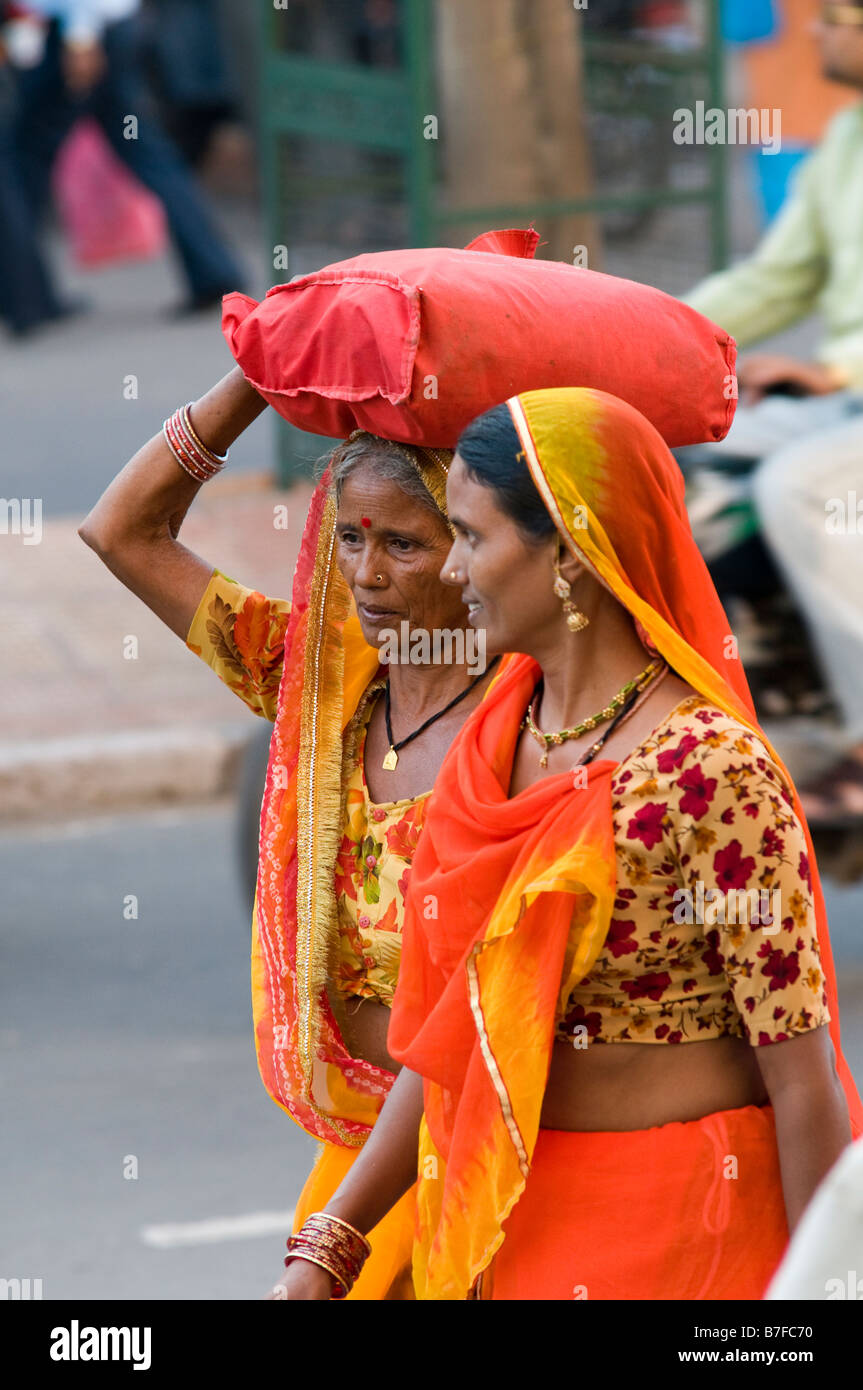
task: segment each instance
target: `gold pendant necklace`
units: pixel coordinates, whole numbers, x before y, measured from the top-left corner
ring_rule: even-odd
[[[640,674],[625,684],[605,707],[573,727],[549,734],[543,732],[536,724],[534,710],[538,692],[535,693],[522,724],[539,743],[543,749],[539,764],[543,768],[547,767],[549,749],[553,746],[558,746],[593,729],[598,725],[614,717],[634,690],[643,690],[659,673],[666,663],[660,658],[654,658]]]
[[[477,675],[470,684],[442,709],[430,717],[416,730],[398,742],[394,741],[391,719],[391,703],[389,679],[385,687],[385,720],[389,747],[381,765],[384,770],[395,770],[398,762],[398,752],[465,699],[500,661],[498,654],[489,662],[484,671]]]

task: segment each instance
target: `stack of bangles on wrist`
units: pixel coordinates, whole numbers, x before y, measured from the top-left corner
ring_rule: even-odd
[[[309,1216],[298,1233],[287,1239],[287,1254],[284,1261],[286,1267],[294,1259],[300,1258],[324,1268],[334,1279],[333,1299],[345,1298],[356,1281],[372,1248],[362,1234],[347,1222],[323,1212],[316,1212]]]
[[[228,451],[223,455],[218,455],[204,445],[192,427],[189,412],[190,403],[176,411],[173,416],[165,420],[162,432],[166,442],[177,463],[194,479],[201,482],[211,479],[223,468],[228,456]]]

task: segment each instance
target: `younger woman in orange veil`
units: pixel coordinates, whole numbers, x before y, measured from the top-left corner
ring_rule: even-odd
[[[456,538],[441,575],[459,587],[490,653],[512,652],[444,760],[412,874],[388,1047],[404,1066],[362,1155],[325,1209],[332,1218],[367,1232],[419,1174],[413,1276],[419,1298],[760,1299],[815,1188],[863,1122],[860,1098],[841,1052],[835,978],[820,883],[808,832],[790,775],[758,726],[729,625],[690,533],[679,470],[659,435],[635,409],[600,391],[572,388],[524,393],[480,417],[464,432],[448,478],[448,509]],[[299,1246],[282,1281],[282,1297],[329,1298],[332,1281]]]

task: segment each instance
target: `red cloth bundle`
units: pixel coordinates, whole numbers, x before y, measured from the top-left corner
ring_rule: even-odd
[[[649,286],[562,263],[532,259],[540,237],[533,229],[487,232],[465,249],[421,248],[361,255],[270,289],[261,304],[237,292],[224,298],[223,332],[248,381],[292,424],[316,434],[344,438],[357,427],[400,442],[452,447],[470,419],[519,392],[561,385],[595,387],[622,398],[648,418],[671,447],[724,438],[732,422],[736,401],[735,340],[682,302]]]

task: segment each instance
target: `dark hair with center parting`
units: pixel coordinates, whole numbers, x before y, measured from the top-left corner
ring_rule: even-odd
[[[523,457],[522,446],[507,404],[500,404],[476,417],[459,436],[457,450],[472,480],[494,491],[498,508],[514,522],[529,541],[540,542],[552,536],[556,528],[537,490]]]

